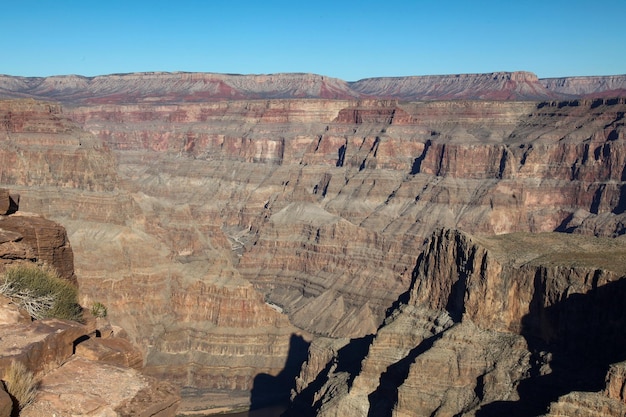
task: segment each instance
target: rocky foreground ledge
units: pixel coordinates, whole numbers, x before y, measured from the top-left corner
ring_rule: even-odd
[[[34,320],[7,297],[0,296],[0,368],[2,376],[12,364],[18,362],[24,365],[27,372],[33,373],[37,383],[34,401],[19,411],[15,398],[8,394],[4,384],[0,384],[0,416],[42,417],[57,416],[123,416],[166,417],[175,416],[180,400],[179,391],[169,384],[142,373],[143,361],[141,352],[129,342],[123,329],[111,325],[106,318],[96,318],[84,311],[84,323],[55,319]],[[19,197],[0,188],[0,271],[11,265],[22,263],[46,263],[62,273],[62,277],[75,283],[74,273],[72,268],[73,256],[64,228],[56,223],[37,215],[18,212]]]

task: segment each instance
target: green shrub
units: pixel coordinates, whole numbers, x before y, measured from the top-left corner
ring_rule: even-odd
[[[91,308],[91,315],[97,318],[103,318],[107,317],[107,310],[106,306],[99,302],[94,302]]]
[[[68,281],[63,279],[54,271],[48,268],[38,266],[34,265],[20,265],[8,268],[4,274],[4,280],[0,284],[0,292],[27,310],[34,319],[54,318],[82,321],[82,309],[78,302],[78,292],[76,287]]]
[[[4,379],[7,391],[10,395],[20,410],[32,403],[35,398],[38,384],[32,373],[26,367],[22,362],[13,361],[7,370],[5,370]]]

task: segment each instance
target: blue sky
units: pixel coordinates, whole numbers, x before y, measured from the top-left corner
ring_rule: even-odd
[[[309,72],[353,81],[367,77],[469,73],[523,70],[534,72],[541,78],[564,76],[626,74],[626,0],[597,1],[561,0],[524,1],[366,1],[276,1],[266,0],[246,1],[185,1],[3,0],[0,12],[0,35],[3,39],[0,73],[25,76],[44,76],[66,74],[94,75],[150,71],[175,71],[262,74],[284,72]]]

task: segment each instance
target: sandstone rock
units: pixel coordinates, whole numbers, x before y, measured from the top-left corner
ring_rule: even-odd
[[[30,101],[2,102],[1,182],[22,194],[21,209],[39,212],[66,226],[76,255],[77,275],[85,304],[98,300],[108,306],[112,324],[126,328],[130,339],[141,347],[150,372],[186,387],[200,398],[214,388],[221,399],[236,391],[248,403],[258,374],[279,375],[290,352],[291,336],[310,332],[344,339],[368,337],[385,319],[388,307],[410,286],[413,270],[425,240],[436,227],[454,227],[473,233],[540,232],[558,230],[607,236],[624,234],[623,165],[624,99],[547,101],[541,102],[469,101],[412,102],[347,98],[343,100],[244,100],[150,105],[143,103],[58,106]],[[495,286],[497,263],[489,263],[493,269],[486,280],[472,280],[478,291],[492,291],[489,297],[472,295],[454,304],[456,316],[466,307],[469,320],[494,332],[516,332],[534,283],[507,281],[508,288]],[[155,74],[104,79],[55,79],[70,86],[99,85],[102,100],[115,82],[148,81],[169,94],[164,101],[179,99]],[[538,335],[581,335],[554,317],[522,323]],[[572,292],[587,293],[595,272],[584,271],[565,286]],[[560,266],[540,269],[539,282],[562,284]],[[535,82],[529,74],[496,77],[509,88]],[[436,288],[434,301],[444,305],[454,283],[447,279]],[[536,311],[555,312],[556,292],[536,302]],[[264,89],[273,82],[286,91],[302,79],[263,78]],[[180,74],[170,77],[199,85],[208,79]],[[474,250],[467,240],[456,252],[470,256]],[[615,277],[602,271],[597,278],[600,283]],[[507,295],[506,305],[490,299]],[[468,261],[466,265],[480,271],[480,264]],[[227,367],[224,354],[236,357]],[[473,258],[480,259],[483,249],[477,248]],[[82,100],[79,93],[67,100]]]
[[[421,100],[472,99],[521,100],[539,100],[547,98],[561,98],[594,94],[605,91],[609,94],[624,93],[624,76],[584,77],[571,77],[539,80],[536,75],[525,71],[478,74],[439,75],[404,77],[384,77],[363,79],[353,82],[312,74],[233,75],[205,73],[167,73],[157,72],[107,75],[94,77],[84,77],[75,75],[44,77],[20,77],[0,76],[0,91],[8,98],[28,97],[83,104],[104,103],[134,103],[191,102],[246,99],[309,98],[339,99],[356,98],[398,99],[414,101]]]
[[[623,96],[626,89],[626,77],[618,75],[614,76],[603,76],[551,78],[543,79],[538,81],[548,89],[557,93],[579,96],[612,97]]]
[[[85,335],[85,327],[78,323],[62,320],[52,319],[36,320],[27,324],[7,324],[2,326],[2,336],[0,340],[0,351],[2,355],[0,359],[0,368],[6,369],[12,361],[20,361],[34,374],[44,373],[58,367],[73,355],[76,343]]]
[[[1,295],[0,296],[0,326],[5,325],[16,324],[20,323],[22,324],[26,324],[31,322],[31,318],[25,311],[20,309],[9,299]]]
[[[626,407],[623,402],[594,393],[586,392],[573,392],[559,398],[558,400],[550,405],[550,411],[544,416],[549,417],[598,417],[623,416],[626,412]]]
[[[9,394],[5,391],[4,384],[0,384],[0,417],[10,417],[12,414],[13,406],[13,402]]]
[[[605,394],[610,398],[622,401],[626,403],[626,362],[619,362],[621,363],[612,364],[607,372]]]
[[[65,228],[56,222],[49,220],[37,215],[27,214],[20,212],[13,215],[0,217],[0,229],[20,234],[22,243],[33,249],[36,259],[47,264],[56,269],[60,276],[76,284],[76,278],[74,274],[74,262],[72,249],[68,239]],[[27,257],[29,253],[25,252],[16,256]]]
[[[8,190],[4,189],[0,189],[0,215],[12,214],[18,210],[19,204],[19,195],[11,195]]]
[[[65,363],[60,367],[46,374],[42,379],[34,403],[23,410],[20,415],[27,417],[49,416],[54,414],[58,416],[80,415],[87,416],[118,416],[171,417],[175,416],[179,398],[175,390],[166,384],[144,376],[132,369],[91,361],[76,357]]]
[[[143,368],[143,359],[141,353],[127,340],[118,337],[98,338],[90,338],[77,345],[75,349],[75,354],[90,360],[122,366],[139,370]]]

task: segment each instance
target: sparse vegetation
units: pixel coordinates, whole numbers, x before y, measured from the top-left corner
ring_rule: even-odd
[[[106,306],[99,302],[94,302],[91,308],[91,315],[97,318],[103,318],[107,317],[107,310]]]
[[[8,297],[28,312],[34,319],[53,318],[82,321],[82,309],[78,302],[78,295],[77,288],[71,283],[63,279],[52,269],[38,266],[34,265],[20,265],[12,267],[6,270],[0,284],[0,293]]]
[[[8,394],[9,393],[18,409],[21,410],[28,405],[32,403],[35,398],[38,384],[32,372],[30,372],[22,362],[13,361],[7,370],[5,369],[4,380]]]

